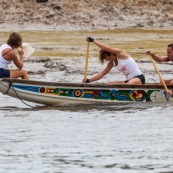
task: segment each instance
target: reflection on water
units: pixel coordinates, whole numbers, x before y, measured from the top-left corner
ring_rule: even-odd
[[[83,104],[78,104],[63,106],[54,106],[36,105],[31,105],[30,102],[25,102],[27,103],[26,105],[22,104],[27,107],[25,107],[23,108],[15,106],[6,106],[0,107],[0,110],[23,111],[30,111],[51,110],[69,111],[74,112],[78,112],[83,111],[81,112],[97,111],[110,111],[108,112],[115,111],[122,111],[127,113],[131,112],[140,111],[151,108],[155,107],[159,107],[163,109],[172,106],[171,103],[167,102],[130,102],[124,103],[126,102],[118,103],[101,103]],[[29,106],[30,105],[32,106]]]
[[[173,159],[173,140],[172,136],[173,132],[173,121],[172,112],[173,108],[172,103],[131,103],[107,104],[85,105],[49,107],[34,104],[35,108],[31,108],[18,101],[12,99],[12,106],[0,105],[0,116],[1,120],[0,125],[0,172],[29,173],[33,172],[42,173],[54,172],[63,173],[69,173],[73,172],[78,173],[84,172],[89,173],[120,173],[133,172],[131,173],[154,172],[169,172],[173,171],[172,161]]]

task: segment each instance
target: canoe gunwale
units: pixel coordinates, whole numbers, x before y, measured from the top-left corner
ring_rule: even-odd
[[[150,89],[156,88],[160,89],[164,89],[164,86],[161,84],[154,83],[140,84],[114,84],[96,83],[70,83],[52,82],[48,82],[32,80],[17,79],[9,78],[2,78],[1,81],[11,83],[11,82],[14,83],[25,84],[46,86],[59,87],[61,86],[66,87],[76,87],[93,88],[105,88],[103,89],[110,88],[125,88],[123,89],[129,88],[133,88]],[[173,89],[173,85],[167,85],[168,89]]]

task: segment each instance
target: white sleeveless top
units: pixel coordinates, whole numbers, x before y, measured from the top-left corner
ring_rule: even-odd
[[[118,63],[118,65],[116,66],[119,71],[123,72],[126,77],[126,80],[129,80],[138,75],[141,75],[142,73],[139,68],[137,64],[132,57],[129,57],[129,58],[125,60],[119,59],[117,57]]]
[[[9,45],[5,44],[4,44],[0,46],[0,68],[2,68],[6,69],[9,63],[10,65],[11,61],[5,60],[2,56],[2,52],[3,50],[8,48],[12,49]]]

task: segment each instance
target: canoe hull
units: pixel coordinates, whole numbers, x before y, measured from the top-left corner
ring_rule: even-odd
[[[0,92],[19,99],[37,103],[48,105],[57,105],[80,104],[90,104],[96,102],[101,102],[99,103],[106,102],[110,103],[123,102],[149,102],[168,101],[164,87],[161,85],[156,84],[136,85],[117,85],[95,84],[74,84],[50,82],[35,81],[31,80],[11,79],[4,79],[6,78],[0,80]],[[170,89],[173,89],[173,86],[169,86]]]

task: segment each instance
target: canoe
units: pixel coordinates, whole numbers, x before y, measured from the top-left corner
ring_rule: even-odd
[[[167,98],[166,92],[163,85],[161,85],[150,83],[143,85],[118,84],[114,85],[106,84],[86,83],[88,84],[80,83],[68,83],[48,82],[32,80],[28,80],[7,78],[2,78],[0,81],[0,92],[19,99],[32,102],[37,103],[48,105],[57,105],[80,104],[90,104],[98,102],[103,103],[108,102],[106,103],[129,102],[163,102],[168,101],[168,96]],[[173,85],[168,85],[168,89],[173,89]]]

